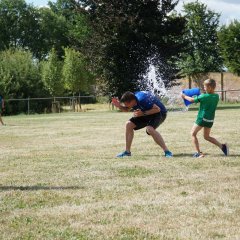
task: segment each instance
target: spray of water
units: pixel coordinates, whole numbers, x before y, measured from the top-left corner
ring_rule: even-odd
[[[176,111],[184,111],[188,110],[183,104],[183,102],[180,95],[180,91],[179,87],[175,86],[170,88],[171,89],[166,89],[163,79],[159,76],[157,75],[155,66],[154,65],[150,65],[147,73],[145,77],[144,78],[144,84],[139,82],[140,90],[145,91],[150,91],[159,96],[163,102],[167,105],[168,109]]]

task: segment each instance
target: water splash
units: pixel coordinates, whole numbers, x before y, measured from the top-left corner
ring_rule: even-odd
[[[150,65],[147,75],[145,78],[147,80],[145,80],[147,84],[147,90],[151,91],[155,94],[160,96],[161,97],[166,97],[168,94],[167,90],[163,81],[160,77],[158,77],[156,73],[156,69],[154,65]]]
[[[180,93],[181,92],[179,86],[174,86],[169,89],[166,88],[163,79],[159,76],[157,75],[156,68],[155,66],[151,64],[147,73],[145,77],[144,78],[144,84],[140,82],[140,90],[145,91],[150,91],[159,96],[162,101],[162,102],[166,104],[169,110],[180,111],[186,111],[189,109],[184,106]]]

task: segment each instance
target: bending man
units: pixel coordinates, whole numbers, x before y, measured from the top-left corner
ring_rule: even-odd
[[[119,157],[131,156],[131,148],[132,142],[134,135],[134,130],[138,130],[146,127],[146,134],[151,135],[154,140],[163,150],[166,157],[172,157],[173,155],[169,150],[166,145],[162,137],[158,131],[155,129],[161,125],[165,120],[167,115],[167,111],[165,107],[161,101],[154,95],[150,92],[144,91],[140,91],[135,93],[129,92],[124,93],[119,102],[117,98],[112,98],[112,103],[118,108],[122,111],[126,112],[132,109],[133,111],[133,117],[127,121],[126,126],[126,133],[125,131],[126,139],[126,149],[122,152],[116,156]]]

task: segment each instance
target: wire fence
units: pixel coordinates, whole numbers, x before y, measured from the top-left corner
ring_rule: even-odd
[[[10,99],[5,99],[5,115],[13,115],[22,113],[26,114],[39,113],[48,113],[73,112],[82,111],[82,104],[93,104],[97,102],[97,97],[92,95],[90,96],[82,96],[78,96],[58,97],[44,97],[34,98]],[[216,91],[220,96],[222,102],[240,102],[240,89],[233,89],[231,90],[222,90]],[[110,105],[110,109],[114,109],[114,107]],[[107,104],[107,97],[105,101]]]
[[[83,104],[87,104],[96,103],[97,101],[96,96],[70,96],[68,97],[46,97],[34,98],[10,99],[5,99],[6,110],[5,114],[15,114],[24,113],[30,115],[28,114],[37,113],[53,113],[71,111],[75,112],[76,111],[81,111],[81,105]]]
[[[215,91],[221,96],[221,100],[224,102],[240,102],[240,89],[232,89],[228,90],[223,90]]]

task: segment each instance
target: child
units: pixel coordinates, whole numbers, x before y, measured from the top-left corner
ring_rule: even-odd
[[[172,152],[169,151],[160,133],[156,130],[165,120],[167,115],[167,111],[165,107],[156,96],[154,96],[151,92],[141,91],[135,93],[129,92],[124,93],[120,101],[116,98],[112,98],[112,104],[121,110],[125,112],[130,110],[134,110],[132,118],[127,121],[125,134],[126,140],[126,149],[122,152],[117,155],[117,157],[124,157],[131,156],[131,146],[134,135],[134,131],[146,127],[146,134],[151,135],[154,140],[164,151],[165,157],[169,158],[173,156]],[[125,105],[121,105],[122,102]]]
[[[208,79],[204,81],[204,90],[207,92],[201,95],[194,98],[187,96],[186,95],[182,93],[182,98],[194,103],[200,102],[200,105],[197,117],[197,119],[193,127],[191,132],[192,140],[196,150],[196,153],[192,156],[198,158],[204,157],[203,153],[200,150],[199,143],[197,137],[197,133],[203,128],[204,139],[214,144],[220,148],[226,156],[229,154],[227,144],[222,144],[219,142],[214,138],[210,136],[211,128],[213,126],[216,108],[219,100],[219,95],[214,93],[216,85],[216,81],[212,79]]]

